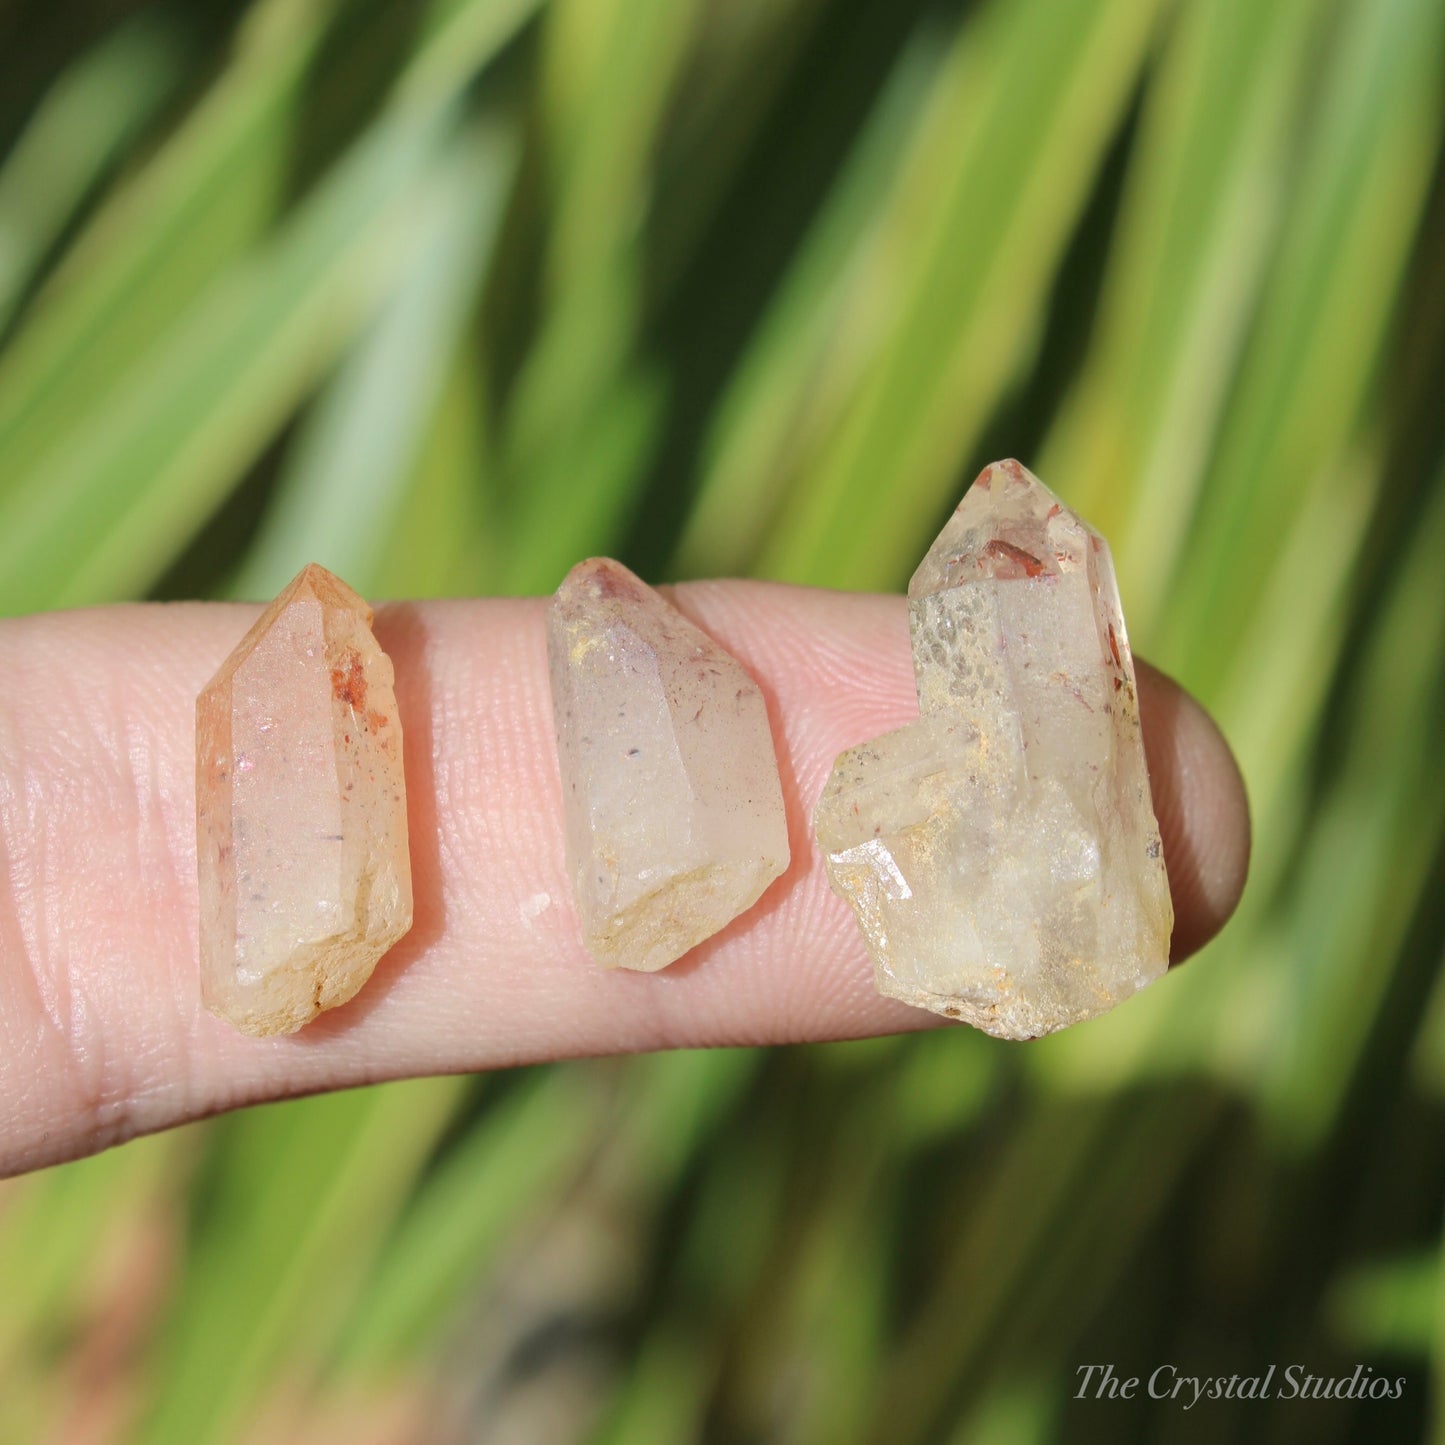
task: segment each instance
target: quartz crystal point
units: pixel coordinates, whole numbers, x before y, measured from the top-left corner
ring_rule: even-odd
[[[563,793],[567,866],[586,945],[598,962],[645,971],[661,969],[750,907],[788,864],[789,848],[780,780],[764,699],[756,683],[736,660],[627,569],[609,559],[591,559],[571,570],[547,608],[547,643]]]
[[[852,904],[873,957],[878,991],[1013,1040],[1038,1036],[1104,1012],[1161,974],[1167,966],[1173,912],[1143,751],[1134,671],[1109,551],[1103,539],[1016,461],[990,465],[974,483],[911,579],[908,610],[921,719],[840,756],[817,809],[815,824],[834,889]]]
[[[264,612],[197,699],[197,792],[201,991],[205,1006],[249,1035],[295,1032],[320,1012],[348,1001],[365,984],[380,957],[412,926],[412,899],[401,739],[392,666],[371,632],[372,612],[363,599],[322,566],[307,566]]]

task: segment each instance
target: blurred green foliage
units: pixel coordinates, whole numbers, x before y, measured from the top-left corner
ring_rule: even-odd
[[[1023,1049],[962,1032],[827,1048],[666,1056],[383,1088],[257,1110],[8,1185],[0,1195],[0,1439],[409,1440],[425,1417],[476,1440],[1022,1442],[1062,1439],[1408,1439],[1427,1433],[1430,1365],[1445,1362],[1440,1242],[1445,1111],[1445,770],[1440,763],[1445,647],[1445,91],[1445,11],[1436,0],[408,0],[260,0],[206,5],[23,1],[0,14],[0,608],[9,613],[143,595],[265,595],[316,556],[374,595],[549,590],[577,556],[610,550],[654,577],[746,572],[838,587],[897,587],[976,468],[997,454],[1021,455],[1113,538],[1135,643],[1205,699],[1238,749],[1256,812],[1255,872],[1239,917],[1199,963],[1101,1022]],[[1213,1403],[1204,1422],[1168,1405],[1075,1402],[1075,1367],[1109,1359],[1123,1372],[1254,1373],[1271,1360],[1346,1375],[1359,1360],[1411,1382],[1400,1406]]]

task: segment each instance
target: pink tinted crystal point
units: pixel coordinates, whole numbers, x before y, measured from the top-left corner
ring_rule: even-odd
[[[412,925],[412,901],[401,737],[392,665],[371,632],[372,612],[364,600],[327,570],[312,563],[275,599],[224,663],[197,699],[197,800],[201,994],[206,1007],[249,1035],[287,1034],[357,994],[382,956]]]
[[[567,866],[587,948],[601,963],[651,972],[664,967],[750,907],[789,863],[789,844],[777,762],[763,695],[740,663],[625,567],[609,559],[590,559],[571,570],[547,608],[547,644],[563,791]]]
[[[921,719],[841,755],[817,808],[815,824],[833,888],[852,904],[872,954],[878,991],[1007,1038],[1033,1038],[1101,1013],[1166,971],[1173,913],[1142,743],[1134,669],[1107,543],[1018,462],[990,465],[974,483],[911,579],[908,611]]]

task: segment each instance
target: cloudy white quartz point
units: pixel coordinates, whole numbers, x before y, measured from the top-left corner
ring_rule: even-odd
[[[573,568],[549,603],[545,627],[563,794],[567,867],[586,947],[600,963],[645,971],[662,969],[745,911],[788,866],[789,848],[781,785],[765,701],[759,687],[739,662],[619,562],[592,558]]]

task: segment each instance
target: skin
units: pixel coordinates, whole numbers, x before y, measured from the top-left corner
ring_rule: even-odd
[[[39,616],[0,623],[0,935],[0,1174],[17,1173],[94,1152],[129,1138],[258,1101],[423,1074],[484,1070],[560,1058],[700,1045],[749,1045],[852,1038],[940,1025],[938,1018],[875,995],[869,961],[847,905],[829,891],[809,816],[837,753],[917,716],[903,600],[734,581],[679,587],[672,600],[750,668],[768,699],[789,815],[793,865],[753,909],[662,974],[603,971],[583,952],[564,873],[560,806],[540,600],[403,603],[379,608],[375,631],[395,663],[406,760],[416,911],[414,927],[356,999],[290,1038],[247,1039],[202,1009],[197,990],[193,699],[259,610],[227,604],[136,605]],[[1215,934],[1237,904],[1248,864],[1249,824],[1243,785],[1228,747],[1201,707],[1170,680],[1139,663],[1141,715],[1177,915],[1173,956],[1183,958]]]

